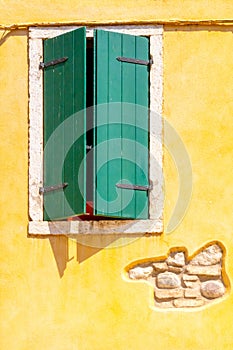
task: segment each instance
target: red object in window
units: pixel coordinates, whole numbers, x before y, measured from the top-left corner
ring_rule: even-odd
[[[68,221],[83,220],[94,220],[98,219],[97,217],[93,215],[93,202],[89,201],[87,201],[86,204],[86,212],[85,214],[81,214],[76,216],[70,217],[67,219]]]
[[[93,202],[89,201],[87,201],[86,204],[86,213],[67,218],[67,221],[78,221],[76,220],[88,221],[95,220],[93,221],[106,220],[116,220],[116,218],[111,218],[103,216],[94,215],[93,212]],[[118,219],[119,221],[119,218]]]

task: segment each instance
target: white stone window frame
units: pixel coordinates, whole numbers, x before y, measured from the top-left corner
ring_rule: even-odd
[[[92,38],[94,29],[100,29],[141,36],[146,36],[150,38],[150,54],[153,58],[153,63],[150,72],[150,108],[151,114],[149,123],[150,135],[150,143],[149,154],[153,156],[149,158],[149,178],[152,185],[152,189],[149,193],[149,219],[145,220],[127,220],[75,221],[43,221],[43,195],[39,195],[39,188],[42,186],[43,180],[42,168],[43,164],[43,72],[39,68],[39,64],[43,59],[43,39],[51,38],[76,29],[82,26],[37,27],[29,27],[29,219],[28,233],[34,235],[53,235],[104,234],[143,234],[147,233],[152,234],[158,234],[163,232],[163,204],[164,200],[163,191],[163,177],[162,170],[163,149],[162,145],[163,137],[162,107],[163,101],[163,26],[155,26],[151,25],[139,26],[130,25],[126,26],[109,26],[87,27],[86,36]],[[156,118],[152,115],[156,112]]]

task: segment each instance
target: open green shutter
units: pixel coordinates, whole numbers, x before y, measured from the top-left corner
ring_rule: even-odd
[[[149,69],[147,65],[119,61],[117,58],[121,57],[149,61],[149,38],[141,37],[105,31],[97,30],[94,37],[95,63],[95,102],[96,106],[94,119],[95,125],[94,198],[94,214],[114,217],[148,219],[148,190],[142,190],[148,188],[148,148],[149,140],[148,135]],[[130,188],[117,188],[118,184],[129,185]],[[135,185],[140,186],[140,190],[131,187]]]
[[[44,181],[43,185],[44,197],[44,219],[49,220],[65,218],[77,214],[85,212],[86,203],[85,200],[85,165],[82,161],[85,154],[85,113],[84,109],[86,105],[86,39],[85,28],[78,29],[67,33],[44,41],[44,147]],[[50,62],[61,58],[64,62]],[[54,190],[50,186],[59,186]],[[65,184],[63,189],[58,187]]]

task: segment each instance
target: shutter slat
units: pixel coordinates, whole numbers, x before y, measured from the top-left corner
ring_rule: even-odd
[[[135,75],[136,71],[136,65],[134,64],[121,63],[122,69],[122,80],[123,92],[122,97],[123,107],[123,111],[122,136],[122,179],[128,179],[132,184],[136,184],[136,178],[135,149],[136,134],[135,113],[136,106],[135,105],[136,87],[135,85],[136,79]],[[122,203],[123,201],[122,216],[125,217],[135,217],[135,209],[136,204],[135,199],[135,191],[122,190]],[[122,56],[136,58],[135,53],[135,37],[133,36],[127,35],[122,37]],[[133,140],[130,143],[129,140]],[[133,196],[132,200],[130,198]]]
[[[136,184],[139,184],[143,186],[148,186],[149,170],[149,164],[147,156],[148,152],[149,136],[148,132],[149,128],[148,112],[149,100],[149,94],[144,92],[148,90],[149,82],[148,72],[149,68],[141,65],[136,65],[136,80],[135,84],[136,88],[136,105],[145,107],[146,108],[136,107],[136,126],[137,124],[136,133],[136,162],[139,166],[136,172]],[[147,205],[144,206],[141,204],[148,203],[149,198],[148,193],[149,192],[135,191],[136,200],[136,215],[141,218],[148,217],[149,213],[149,206]],[[136,57],[139,57],[144,60],[149,60],[149,41],[145,38],[140,38],[140,43],[136,40]]]
[[[122,92],[121,87],[121,66],[115,58],[121,53],[121,36],[117,33],[108,33],[109,35],[108,44],[109,42],[108,51],[109,79],[109,93],[108,100],[109,98],[108,117],[109,122],[108,129],[108,160],[107,164],[108,170],[108,194],[107,198],[108,206],[108,215],[121,216],[121,209],[122,207],[121,198],[118,198],[117,191],[115,185],[121,177],[121,159],[118,158],[121,153],[121,127],[122,123],[121,116],[121,104],[120,104]]]
[[[95,69],[96,83],[95,95],[98,101],[96,108],[96,115],[101,117],[96,120],[95,129],[95,148],[94,150],[95,154],[94,156],[95,160],[94,169],[98,176],[95,177],[94,182],[94,188],[98,188],[100,192],[94,191],[94,214],[103,214],[108,211],[108,203],[105,199],[107,198],[108,192],[108,179],[107,166],[106,162],[102,167],[102,160],[104,163],[103,154],[108,155],[108,146],[106,141],[108,140],[108,104],[105,102],[108,101],[108,84],[102,84],[102,76],[108,81],[109,77],[108,58],[108,36],[102,31],[97,31],[95,34],[95,44],[100,41],[102,44],[102,50],[99,50],[98,45],[95,49],[96,59],[95,61],[96,65]],[[96,208],[95,203],[98,203],[98,209]]]

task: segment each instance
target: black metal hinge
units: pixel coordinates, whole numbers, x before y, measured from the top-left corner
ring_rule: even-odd
[[[40,62],[39,67],[40,69],[44,69],[48,67],[56,65],[64,62],[68,60],[68,57],[65,57],[57,59],[47,62]]]
[[[133,190],[148,191],[152,189],[152,187],[150,186],[142,186],[138,185],[124,184],[116,184],[117,189],[118,188],[125,189]]]
[[[39,194],[42,194],[55,191],[58,190],[66,188],[68,185],[68,183],[62,183],[62,184],[50,186],[44,187],[40,187],[39,190]]]
[[[143,60],[131,58],[123,57],[118,56],[120,57],[116,57],[117,60],[121,62],[131,63],[136,64],[149,66],[149,65],[153,64],[153,60],[152,58],[149,60]]]

